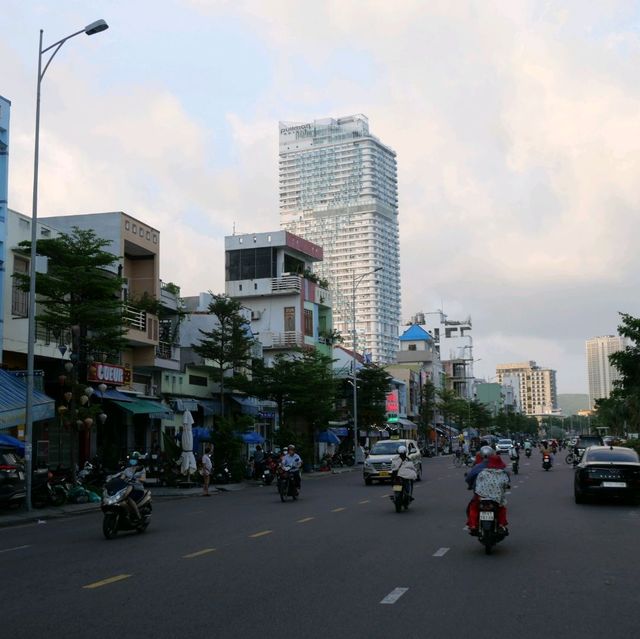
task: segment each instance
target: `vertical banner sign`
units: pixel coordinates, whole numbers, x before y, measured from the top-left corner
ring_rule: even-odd
[[[398,423],[399,404],[398,391],[397,389],[386,394],[386,404],[387,422],[392,423]]]

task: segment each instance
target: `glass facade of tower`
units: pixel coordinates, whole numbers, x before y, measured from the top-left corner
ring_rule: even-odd
[[[361,114],[342,118],[317,120],[310,123],[280,123],[280,205],[281,221],[284,228],[324,247],[324,261],[317,266],[318,273],[329,281],[334,301],[334,326],[343,336],[347,347],[352,348],[352,303],[354,282],[364,276],[358,287],[355,304],[356,322],[356,350],[370,356],[372,361],[393,362],[397,350],[400,313],[400,279],[396,153],[371,135],[367,118]],[[380,271],[374,274],[366,274],[380,266]]]
[[[6,243],[8,207],[8,177],[9,143],[10,102],[6,99],[0,96],[0,362],[2,361],[4,314],[3,302],[4,298],[4,286],[6,262]]]

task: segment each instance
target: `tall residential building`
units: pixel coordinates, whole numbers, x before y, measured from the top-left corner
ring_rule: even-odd
[[[555,370],[538,366],[534,360],[528,362],[503,364],[496,366],[496,374],[498,383],[502,384],[507,382],[509,377],[517,377],[519,382],[519,389],[521,412],[529,416],[538,416],[554,414],[558,412],[557,399],[556,374]]]
[[[10,101],[0,95],[0,364],[2,361],[2,354],[3,332],[4,325],[3,318],[3,275],[5,271],[6,251],[7,226],[8,204],[8,171],[9,143]]]
[[[609,335],[590,338],[586,340],[586,351],[589,394],[589,407],[594,408],[596,399],[608,398],[614,387],[613,382],[620,378],[616,368],[609,363],[609,355],[622,350],[628,345],[628,339],[619,336]]]
[[[398,346],[398,326],[400,319],[400,275],[396,153],[370,133],[368,119],[362,114],[335,119],[325,119],[304,123],[280,122],[279,171],[281,224],[286,229],[324,248],[324,260],[314,265],[314,270],[329,283],[333,298],[334,326],[345,337],[345,346],[366,354],[371,360],[386,363],[393,361]],[[352,311],[355,296],[356,344],[352,340]],[[357,282],[357,294],[352,293]]]

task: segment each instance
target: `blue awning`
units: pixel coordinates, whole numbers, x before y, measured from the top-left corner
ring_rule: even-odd
[[[15,448],[21,456],[24,456],[25,445],[24,442],[14,437],[7,435],[0,434],[0,445],[9,446]]]
[[[170,400],[174,406],[174,410],[178,412],[184,412],[185,410],[192,411],[198,411],[198,403],[195,399],[187,398],[179,398],[175,397]]]
[[[340,444],[340,439],[336,434],[329,430],[320,432],[316,438],[316,441],[319,442],[331,444]]]
[[[255,399],[256,398],[240,397],[234,396],[231,398],[240,405],[242,409],[242,413],[249,415],[257,416],[259,412],[259,405]]]
[[[253,430],[252,432],[244,433],[241,435],[243,442],[250,444],[262,444],[265,440],[263,436]]]
[[[113,400],[120,401],[135,401],[136,397],[135,395],[129,395],[121,392],[115,389],[108,388],[104,393],[100,393],[100,390],[96,391],[96,396],[105,397],[103,398]]]
[[[6,429],[25,424],[26,418],[26,384],[23,378],[19,378],[6,371],[0,369],[0,429]],[[40,421],[53,418],[55,414],[55,401],[43,393],[34,389],[33,396],[33,421]]]
[[[344,427],[331,427],[327,430],[329,430],[337,435],[337,436],[344,437],[348,436],[349,432],[348,428]]]
[[[204,416],[212,416],[221,414],[221,405],[219,400],[207,399],[198,399],[197,404],[202,408]]]

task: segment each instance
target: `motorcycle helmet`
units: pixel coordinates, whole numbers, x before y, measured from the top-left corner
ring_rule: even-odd
[[[402,455],[407,453],[407,449],[406,446],[402,445],[400,445],[397,450],[398,454]]]
[[[493,456],[494,455],[494,451],[491,447],[487,445],[488,446],[484,446],[480,449],[480,453],[484,459],[488,459],[488,458]]]
[[[295,451],[295,445],[291,444],[287,446],[288,450],[291,450]]]

